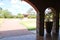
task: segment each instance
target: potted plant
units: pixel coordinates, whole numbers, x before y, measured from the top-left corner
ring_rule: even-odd
[[[46,27],[46,31],[47,33],[51,33],[52,28],[53,24],[53,13],[51,12],[45,15]]]

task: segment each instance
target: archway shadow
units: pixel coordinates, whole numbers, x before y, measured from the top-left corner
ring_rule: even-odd
[[[22,30],[17,29],[19,30],[10,30],[4,31],[0,31],[0,39],[8,37],[12,37],[19,36],[28,35],[33,34],[35,34],[25,29],[20,29]]]

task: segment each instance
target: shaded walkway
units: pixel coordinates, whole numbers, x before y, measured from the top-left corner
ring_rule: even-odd
[[[30,34],[33,32],[28,31],[26,27],[20,24],[20,19],[5,19],[3,24],[1,25],[0,30],[0,38],[13,36],[18,36]]]
[[[35,34],[22,35],[22,36],[6,37],[6,38],[2,38],[2,39],[0,39],[0,40],[36,40],[36,31]],[[48,35],[48,34],[46,34],[46,30],[45,30],[44,37],[42,38],[42,37],[39,40],[60,40],[60,33],[59,33],[59,35],[55,35],[56,34]],[[59,32],[60,32],[60,31]]]
[[[1,40],[36,40],[36,35],[35,34],[32,34],[28,35],[21,36],[9,37],[0,39]]]

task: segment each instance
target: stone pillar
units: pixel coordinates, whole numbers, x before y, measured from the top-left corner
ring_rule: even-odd
[[[44,36],[44,10],[40,10],[39,17],[39,34],[40,36]]]
[[[38,12],[36,17],[37,17],[36,21],[37,20],[36,22],[37,26],[36,24],[37,29],[36,27],[36,34],[37,32],[36,36],[36,40],[39,40],[39,18],[40,20],[39,16],[39,12]]]
[[[57,10],[55,14],[53,26],[53,30],[52,28],[53,33],[54,33],[58,34],[59,32],[59,11]]]
[[[56,25],[56,11],[54,14],[53,23],[52,32],[55,33],[56,33],[56,29],[55,31]]]
[[[39,11],[41,12],[37,13],[37,32],[39,35],[40,36],[44,36],[44,11]]]
[[[55,28],[57,35],[59,32],[59,11],[57,9],[56,14],[56,28]]]
[[[36,16],[37,17],[36,20],[37,20],[36,23],[36,28],[37,26],[36,31],[37,35],[39,35],[39,18],[40,20],[39,15],[39,11]]]
[[[44,32],[44,18],[43,20],[44,16],[42,12],[38,12],[37,15],[37,26],[36,30],[37,34],[36,36],[37,40],[43,40]]]

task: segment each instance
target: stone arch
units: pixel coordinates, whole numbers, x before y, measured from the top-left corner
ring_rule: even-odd
[[[48,8],[52,10],[51,11],[55,14],[53,15],[56,16],[56,9],[53,7],[46,7],[44,11]]]
[[[52,0],[51,1],[50,0],[49,1],[46,0],[45,2],[44,0],[23,0],[29,3],[29,4],[33,6],[35,10],[37,10],[38,14],[37,14],[37,20],[39,20],[37,21],[37,28],[38,30],[37,30],[37,35],[39,37],[39,36],[44,36],[44,11],[46,8],[50,7],[56,11],[56,18],[55,18],[56,19],[56,29],[55,30],[57,34],[59,30],[59,20],[58,19],[59,19],[59,10],[60,10],[60,6],[58,5],[60,2],[54,0],[52,1]],[[34,5],[34,6],[33,5]],[[37,10],[38,9],[38,10]]]
[[[36,31],[38,34],[38,30],[40,29],[38,29],[39,23],[38,19],[39,21],[39,11],[38,7],[36,7],[35,3],[32,2],[28,0],[21,0],[27,2],[29,4],[34,8],[37,13],[36,18]]]
[[[38,8],[32,3],[28,0],[21,0],[27,2],[29,4],[34,8],[37,13],[39,12]]]

